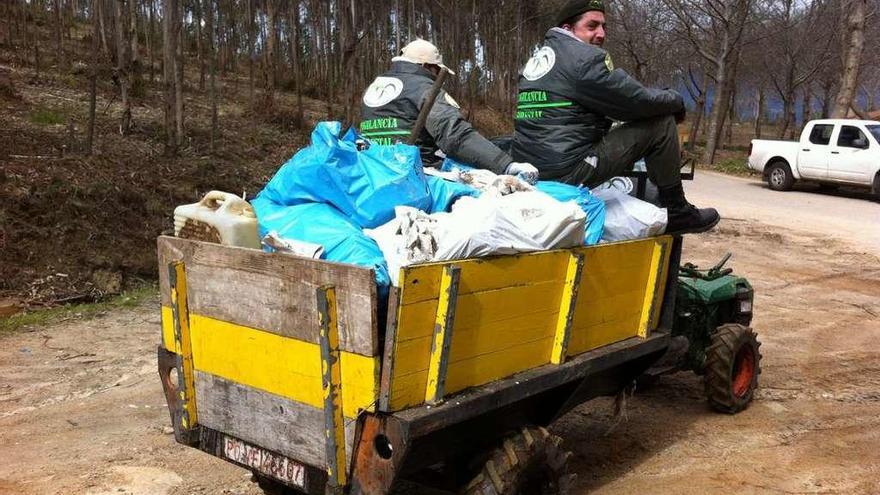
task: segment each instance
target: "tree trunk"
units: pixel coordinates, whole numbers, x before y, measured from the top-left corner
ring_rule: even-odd
[[[130,84],[132,96],[142,95],[143,90],[142,69],[139,53],[138,28],[138,0],[129,0],[129,31],[128,38],[130,45],[128,52],[129,56],[129,72]]]
[[[253,0],[246,0],[247,10],[248,40],[248,52],[249,74],[249,98],[252,105],[254,100],[254,69],[255,45],[254,40],[255,34],[254,23]]]
[[[849,11],[846,28],[843,32],[847,33],[843,56],[844,64],[844,69],[840,79],[840,87],[832,113],[832,118],[845,118],[853,102],[858,82],[859,72],[864,45],[864,33],[867,5],[867,0],[851,0],[845,4],[844,12]]]
[[[276,0],[266,0],[267,21],[266,48],[264,59],[264,66],[266,83],[264,99],[265,110],[272,109],[274,102],[274,96],[276,85],[276,54],[277,32],[277,9]]]
[[[706,130],[707,134],[707,140],[702,160],[703,163],[708,164],[714,163],[716,153],[723,124],[727,111],[727,104],[729,100],[730,86],[728,79],[728,62],[722,59],[719,64],[715,79],[716,79],[715,90],[713,97],[711,110],[708,123]]]
[[[184,120],[184,86],[185,82],[184,75],[184,34],[182,12],[182,7],[179,0],[175,0],[175,10],[173,11],[175,35],[175,52],[174,56],[175,60],[174,64],[175,72],[175,122],[177,143],[178,147],[183,145],[185,137]]]
[[[297,1],[288,11],[288,21],[291,31],[290,37],[291,41],[290,46],[291,65],[293,66],[294,80],[296,89],[297,105],[297,126],[303,126],[302,76],[301,72],[300,53],[300,39],[299,2]]]
[[[687,146],[689,151],[693,151],[698,137],[698,132],[700,128],[705,111],[706,98],[706,94],[708,83],[708,78],[704,78],[703,88],[699,89],[700,93],[696,99],[696,107],[694,112],[694,116],[691,128],[689,134],[688,142]]]
[[[197,60],[199,65],[199,91],[204,91],[206,78],[206,66],[204,56],[202,21],[203,16],[202,11],[202,0],[194,0],[193,6],[194,10],[195,25],[196,31]]]
[[[726,130],[726,143],[729,148],[732,144],[733,140],[733,130],[736,119],[736,103],[737,93],[736,86],[734,86],[731,91],[728,107],[728,113]]]
[[[782,125],[777,135],[778,139],[784,139],[790,125],[795,112],[794,111],[794,100],[793,102],[794,95],[787,95],[783,100]]]
[[[116,30],[119,35],[117,39],[117,78],[121,94],[122,114],[120,120],[120,134],[125,135],[129,134],[131,122],[130,77],[129,62],[131,45],[128,41],[127,36],[130,32],[128,24],[129,21],[128,10],[124,0],[115,0],[115,8]],[[135,0],[127,0],[132,3]]]
[[[162,8],[163,18],[163,76],[165,128],[166,136],[164,152],[166,156],[176,156],[178,149],[177,128],[175,123],[176,109],[176,84],[177,76],[176,61],[178,30],[175,25],[177,17],[176,12],[178,8],[178,0],[163,0]]]
[[[60,70],[66,70],[68,64],[63,49],[63,32],[64,28],[63,24],[62,7],[61,0],[54,0],[54,8],[55,30],[54,34],[55,40],[55,50],[56,64]]]
[[[100,47],[99,40],[100,23],[99,20],[97,5],[101,0],[92,0],[92,6],[91,11],[93,28],[92,39],[92,64],[90,78],[89,111],[88,127],[86,141],[86,154],[90,156],[93,152],[94,137],[96,122],[96,103],[97,79]]]
[[[803,120],[801,130],[805,127],[810,120],[812,120],[812,95],[810,89],[805,86],[803,94]]]
[[[149,48],[149,82],[152,84],[154,80],[155,72],[154,74],[155,66],[155,41],[154,36],[155,0],[146,0],[149,4],[149,25],[147,31],[147,37]]]
[[[762,123],[764,115],[765,97],[765,90],[763,85],[758,88],[757,93],[756,111],[754,123],[754,131],[755,139],[761,139],[762,133]]]
[[[206,0],[205,18],[206,22],[207,42],[209,70],[209,93],[211,109],[211,122],[210,150],[213,155],[216,149],[216,141],[218,133],[218,116],[216,86],[216,58],[214,20],[214,0]]]

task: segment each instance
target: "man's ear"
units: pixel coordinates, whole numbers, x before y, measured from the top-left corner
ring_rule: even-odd
[[[571,25],[569,24],[564,24],[560,27],[564,30],[568,31],[572,31],[573,30]]]

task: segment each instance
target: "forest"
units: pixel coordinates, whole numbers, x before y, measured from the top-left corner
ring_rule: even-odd
[[[4,198],[0,239],[4,246],[0,291],[25,292],[32,301],[62,301],[111,291],[95,274],[109,274],[112,289],[130,279],[151,279],[155,271],[151,238],[168,227],[170,209],[213,188],[256,193],[271,173],[303,144],[314,123],[323,119],[357,123],[361,93],[373,78],[385,70],[403,45],[419,36],[435,43],[457,74],[445,83],[468,119],[487,135],[511,132],[518,71],[544,37],[563,1],[553,0],[4,0],[0,5],[0,111],[7,123],[0,131],[0,189]],[[616,64],[647,85],[675,88],[689,103],[688,143],[703,165],[710,166],[729,151],[742,158],[744,137],[793,137],[807,120],[823,116],[867,116],[880,105],[880,0],[607,0],[608,50]]]

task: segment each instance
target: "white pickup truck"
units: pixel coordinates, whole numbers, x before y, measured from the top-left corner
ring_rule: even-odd
[[[834,119],[810,121],[805,128],[799,142],[764,140],[751,140],[749,167],[763,174],[771,189],[781,191],[790,190],[796,181],[806,181],[832,185],[849,185],[871,187],[876,198],[880,199],[880,121]]]

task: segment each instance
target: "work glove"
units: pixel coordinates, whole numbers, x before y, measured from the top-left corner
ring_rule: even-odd
[[[534,185],[539,179],[539,170],[530,163],[520,162],[512,162],[507,168],[504,175],[511,175],[516,176],[530,184]]]

